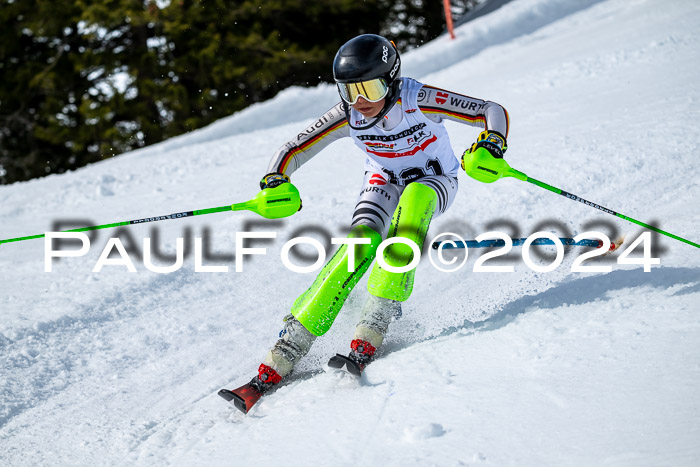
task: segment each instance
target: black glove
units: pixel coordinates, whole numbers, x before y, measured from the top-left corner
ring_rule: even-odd
[[[503,154],[506,152],[507,148],[506,138],[500,133],[496,131],[491,131],[485,130],[480,133],[477,140],[466,152],[475,152],[478,148],[483,147],[495,158],[503,158]]]
[[[284,183],[289,183],[290,181],[289,176],[282,174],[273,172],[265,175],[260,182],[260,186],[261,190],[268,188],[273,188],[278,186]]]
[[[261,179],[260,184],[261,190],[264,190],[268,188],[274,188],[279,186],[285,183],[291,183],[290,178],[286,175],[278,173],[273,172],[266,175]],[[300,205],[298,210],[302,210],[301,198],[299,201]],[[293,188],[296,190],[296,187]]]
[[[464,152],[461,159],[461,168],[471,177],[479,181],[486,183],[491,183],[501,178],[507,173],[508,165],[503,158],[503,154],[507,148],[505,139],[500,133],[493,131],[482,131],[479,136],[476,143]]]

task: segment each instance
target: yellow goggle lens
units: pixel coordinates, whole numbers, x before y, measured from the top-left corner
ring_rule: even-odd
[[[356,83],[337,83],[340,95],[347,103],[351,105],[355,104],[360,96],[370,102],[377,102],[384,98],[388,92],[388,86],[386,82],[382,77],[370,80]]]

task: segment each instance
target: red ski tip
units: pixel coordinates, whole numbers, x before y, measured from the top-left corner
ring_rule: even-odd
[[[254,404],[261,398],[263,394],[249,384],[247,384],[234,390],[222,389],[218,392],[219,396],[230,402],[238,409],[245,414],[247,414]]]

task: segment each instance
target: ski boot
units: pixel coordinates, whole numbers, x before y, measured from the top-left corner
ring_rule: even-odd
[[[330,359],[328,363],[329,367],[340,369],[344,366],[349,373],[359,377],[364,369],[373,359],[376,349],[372,344],[367,341],[359,339],[356,339],[351,342],[351,351],[347,357],[343,355],[338,354]]]
[[[250,409],[263,395],[269,391],[283,379],[273,368],[262,363],[258,370],[258,375],[253,378],[250,382],[234,390],[222,389],[217,393],[226,400],[233,403],[235,407],[246,414]]]

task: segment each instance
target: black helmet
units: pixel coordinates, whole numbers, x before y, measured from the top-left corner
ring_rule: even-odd
[[[399,98],[401,87],[401,63],[398,51],[393,43],[381,36],[372,34],[362,34],[348,41],[337,52],[333,65],[333,75],[344,103],[345,112],[351,127],[355,129],[366,129],[375,125],[389,111]],[[372,123],[362,127],[354,127],[350,121],[349,106],[357,100],[357,92],[368,100],[375,102],[385,97],[385,104],[382,110],[374,119]],[[362,91],[357,91],[358,86],[347,86],[353,83],[367,82],[377,80],[373,85],[377,96],[367,96],[366,92],[371,86],[361,86]],[[384,95],[380,97],[382,90]]]

